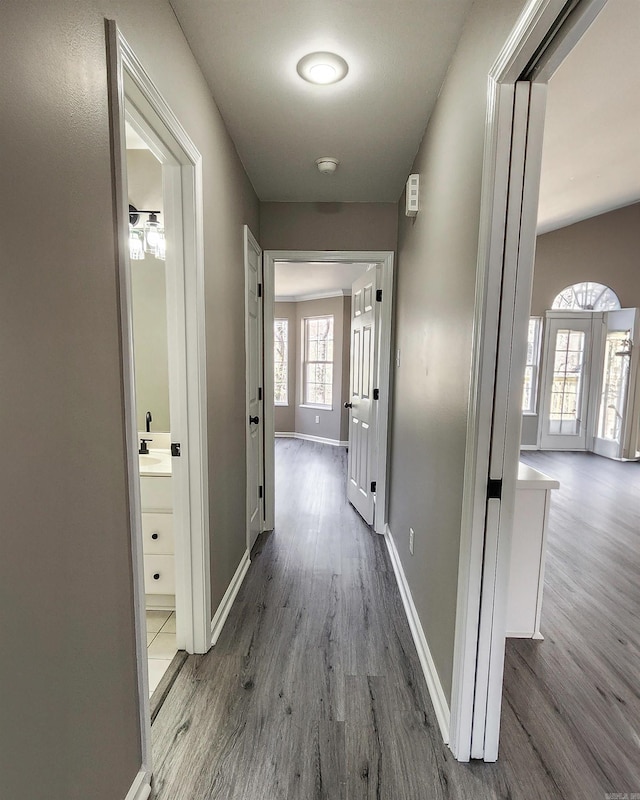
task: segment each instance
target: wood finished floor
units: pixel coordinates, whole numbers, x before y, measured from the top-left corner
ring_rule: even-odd
[[[550,650],[551,636],[544,643],[510,642],[507,664],[501,759],[498,764],[458,764],[442,743],[382,536],[370,532],[345,499],[345,457],[343,449],[296,440],[277,440],[277,529],[257,540],[250,569],[216,647],[206,656],[189,656],[152,727],[155,770],[153,795],[156,800],[402,800],[603,798],[603,791],[640,791],[621,782],[607,783],[593,765],[605,760],[597,750],[602,732],[597,729],[594,745],[585,744],[594,734],[593,723],[584,737],[579,734],[580,716],[570,721],[559,698],[544,695],[550,676],[535,674],[542,647]],[[618,675],[614,685],[600,685],[604,695],[601,712],[609,727],[621,726],[621,703],[628,703],[626,722],[640,717],[630,699],[635,690]],[[633,775],[629,751],[617,761],[621,770],[614,777]],[[566,674],[574,683],[584,672],[573,658]],[[562,685],[561,670],[552,658],[546,668],[553,676]],[[630,661],[638,640],[627,638]]]
[[[602,798],[607,794],[640,794],[640,463],[620,463],[587,453],[525,452],[521,460],[560,480],[561,489],[552,493],[541,631],[546,641],[507,640],[503,718],[512,713],[535,748],[536,756],[552,777],[562,798]]]

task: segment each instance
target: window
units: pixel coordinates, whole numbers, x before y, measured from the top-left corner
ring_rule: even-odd
[[[523,391],[522,411],[525,413],[535,413],[537,392],[539,359],[540,349],[541,317],[531,317],[529,321],[527,344],[526,366],[525,367]]]
[[[275,405],[288,405],[288,319],[274,319],[274,399]]]
[[[328,408],[332,408],[333,362],[333,341],[334,317],[331,315],[305,318],[303,322],[303,337],[304,341],[303,356],[303,404]]]
[[[567,287],[558,294],[552,304],[552,309],[577,311],[584,310],[604,311],[622,308],[615,292],[607,286],[594,282],[583,282]]]

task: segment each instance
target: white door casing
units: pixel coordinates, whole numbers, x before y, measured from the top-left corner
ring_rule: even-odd
[[[373,527],[377,533],[384,534],[387,502],[388,439],[389,419],[391,407],[391,362],[394,274],[394,254],[390,251],[337,251],[269,250],[264,252],[264,340],[266,344],[264,351],[264,396],[267,401],[264,405],[265,425],[265,530],[273,529],[275,522],[274,508],[275,490],[274,405],[273,344],[275,263],[280,262],[291,262],[301,264],[305,262],[336,263],[363,263],[376,264],[379,274],[377,284],[382,293],[382,301],[376,304],[378,316],[378,337],[377,384],[379,399],[376,403],[377,436],[376,465],[375,472],[377,486]]]
[[[258,535],[263,529],[263,467],[264,463],[263,444],[264,421],[262,392],[263,378],[263,362],[262,333],[263,323],[262,300],[262,251],[248,227],[244,225],[245,289],[245,350],[246,372],[246,425],[247,491],[247,549],[250,551]]]
[[[604,6],[606,0],[583,0],[575,5],[559,0],[530,0],[515,24],[489,74],[478,261],[471,390],[468,418],[451,712],[450,746],[457,759],[482,758],[486,761],[497,760],[503,672],[507,589],[517,462],[520,443],[522,380],[526,355],[526,323],[529,313],[536,232],[546,86],[552,75]],[[530,104],[518,102],[517,84],[525,81],[530,83]],[[501,498],[491,499],[486,475],[502,484]],[[514,193],[518,171],[522,189]]]
[[[167,315],[170,338],[172,424],[182,446],[180,469],[178,512],[180,516],[180,541],[176,543],[176,595],[181,597],[182,610],[177,622],[177,644],[191,652],[206,653],[211,645],[209,529],[204,306],[204,261],[202,191],[202,157],[112,19],[107,21],[108,78],[118,251],[118,270],[123,350],[122,367],[127,457],[127,475],[130,506],[131,542],[142,763],[135,785],[136,796],[148,796],[152,766],[142,545],[142,534],[135,391],[130,263],[128,250],[129,226],[126,157],[125,117],[136,127],[163,165],[163,192],[168,220],[167,235],[174,242],[174,256],[167,261],[168,279]]]
[[[374,519],[375,493],[372,483],[375,479],[377,428],[374,394],[377,360],[376,309],[377,269],[372,267],[352,284],[350,351],[349,441],[347,479],[347,497],[366,522],[371,525]]]

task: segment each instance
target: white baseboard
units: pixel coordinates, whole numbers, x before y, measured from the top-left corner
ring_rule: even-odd
[[[542,634],[538,631],[533,633],[529,632],[515,631],[508,631],[506,634],[506,638],[523,638],[542,641],[544,638]]]
[[[212,620],[211,625],[211,645],[215,645],[225,623],[231,608],[250,565],[250,555],[248,549],[244,554]]]
[[[124,800],[147,800],[151,792],[151,787],[150,783],[151,779],[151,775],[146,769],[141,769],[134,781]]]
[[[441,732],[445,744],[449,743],[450,725],[450,709],[425,636],[399,556],[389,526],[385,525],[385,539],[392,563],[412,635],[414,641]]]
[[[293,432],[275,432],[275,438],[294,438],[302,440],[311,441],[336,446],[341,446],[345,447],[349,445],[348,441],[341,441],[312,435]]]
[[[520,446],[520,450],[537,450],[539,449],[537,445],[525,445],[521,444]]]

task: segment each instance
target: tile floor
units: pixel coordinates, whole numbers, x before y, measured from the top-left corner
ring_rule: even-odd
[[[151,696],[155,690],[177,651],[176,642],[176,629],[175,612],[167,611],[155,611],[147,610],[146,615],[147,644],[149,681],[149,692]]]

